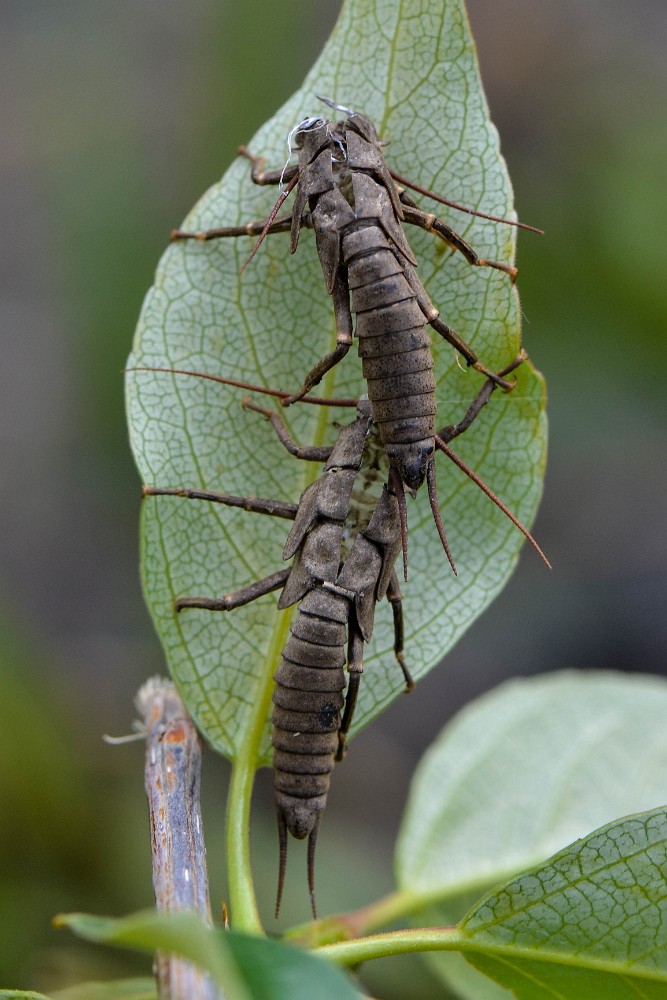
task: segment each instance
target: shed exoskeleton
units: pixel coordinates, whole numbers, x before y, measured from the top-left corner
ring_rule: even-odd
[[[340,428],[335,446],[318,448],[294,444],[278,414],[246,400],[243,404],[267,416],[287,451],[299,458],[326,463],[320,478],[303,492],[298,504],[181,487],[171,488],[144,485],[144,496],[169,496],[215,502],[294,521],[283,555],[294,564],[221,598],[184,596],[176,601],[177,611],[186,608],[230,611],[282,587],[279,608],[301,602],[277,671],[273,718],[274,769],[280,843],[278,908],[285,874],[287,831],[298,838],[309,837],[308,880],[314,909],[314,855],[319,819],[325,806],[333,763],[342,757],[355,706],[363,664],[363,646],[371,637],[376,602],[386,595],[392,606],[394,625],[394,650],[408,689],[413,685],[403,654],[403,621],[401,595],[393,564],[403,541],[398,502],[390,483],[385,483],[378,498],[377,489],[389,466],[372,424],[370,402],[362,399],[354,423]],[[448,443],[469,428],[497,386],[488,378],[459,423],[442,428],[438,435],[451,458],[462,465]],[[168,369],[250,389],[260,388],[211,375]],[[473,475],[474,480],[495,499],[492,493]],[[351,401],[316,401],[351,405]],[[346,663],[349,677],[344,696]]]
[[[334,762],[344,756],[346,735],[352,721],[363,665],[363,645],[371,639],[376,603],[386,596],[392,605],[395,637],[394,649],[408,689],[414,686],[403,656],[403,629],[401,595],[394,565],[402,541],[396,496],[385,483],[378,499],[368,492],[379,475],[374,456],[367,460],[365,471],[361,469],[372,426],[371,405],[366,397],[359,402],[355,421],[339,429],[337,441],[330,449],[295,446],[278,415],[247,401],[245,405],[269,416],[285,446],[298,457],[325,463],[321,476],[303,492],[298,504],[200,491],[144,487],[144,496],[170,495],[209,500],[295,521],[282,554],[285,559],[293,559],[293,565],[221,598],[179,597],[175,609],[195,608],[230,611],[276,589],[283,588],[277,607],[284,609],[298,603],[298,610],[276,672],[273,715],[274,778],[280,843],[279,884],[276,911],[280,904],[285,869],[288,832],[298,839],[308,838],[308,879],[314,913],[314,852],[320,817],[325,807]]]
[[[252,180],[259,184],[288,183],[268,220],[196,233],[173,231],[173,240],[260,235],[254,250],[268,233],[291,231],[290,253],[296,252],[302,227],[313,228],[327,290],[332,295],[336,326],[336,346],[306,374],[302,387],[282,401],[285,406],[303,397],[349,350],[355,332],[373,414],[388,455],[403,525],[405,524],[404,489],[415,490],[427,481],[430,503],[443,545],[455,572],[438,509],[434,458],[436,449],[446,451],[436,431],[436,389],[427,323],[446,339],[470,365],[507,391],[514,383],[485,366],[462,338],[441,320],[416,272],[417,262],[404,233],[403,223],[409,223],[431,232],[461,253],[472,266],[489,266],[505,272],[514,280],[517,270],[511,265],[482,258],[445,221],[420,209],[401,186],[411,184],[390,171],[382,151],[383,144],[369,118],[322,100],[347,116],[337,123],[322,117],[306,118],[292,131],[299,163],[282,171],[265,171],[264,160],[243,147],[238,151],[252,161]],[[294,187],[297,193],[291,214],[277,216],[280,206]],[[526,356],[523,352],[503,371],[507,372]]]

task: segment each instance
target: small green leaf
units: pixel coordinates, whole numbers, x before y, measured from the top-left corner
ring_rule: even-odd
[[[360,995],[352,986],[348,978],[338,969],[319,958],[274,940],[254,938],[248,935],[233,934],[231,949],[238,964],[246,978],[253,1000],[311,1000],[315,997],[322,1000],[360,1000]]]
[[[74,986],[58,991],[52,995],[51,1000],[158,1000],[154,978],[143,977],[138,978],[98,982],[90,982]]]
[[[665,780],[667,769],[667,682],[658,678],[597,672],[589,673],[563,671],[553,675],[507,682],[463,710],[443,731],[424,758],[416,774],[397,847],[397,876],[401,889],[413,897],[419,923],[454,924],[484,890],[540,862],[572,840],[618,816],[651,808],[667,798]],[[452,954],[429,955],[429,965],[461,994],[474,1000],[494,1000],[504,994],[493,984],[481,984],[477,975]]]
[[[193,913],[181,913],[164,916],[149,911],[120,919],[105,918],[81,914],[74,914],[59,918],[59,923],[67,925],[80,936],[96,942],[119,945],[150,952],[158,950],[178,954],[206,969],[224,993],[225,1000],[300,1000],[311,1000],[315,996],[324,1000],[359,1000],[359,996],[343,973],[323,960],[291,946],[264,938],[206,927]]]
[[[463,921],[459,929],[469,943],[464,954],[477,968],[511,990],[519,1000],[541,1000],[558,996],[559,1000],[635,1000],[639,997],[655,1000],[667,999],[667,811],[663,808],[614,821],[488,895]]]
[[[303,117],[324,112],[316,93],[369,113],[387,142],[389,162],[401,173],[449,197],[488,211],[511,215],[511,189],[486,104],[462,0],[421,0],[418,10],[397,0],[347,0],[330,40],[301,88],[247,144],[273,168],[284,165],[288,133]],[[278,570],[287,529],[282,521],[199,502],[161,496],[145,501],[142,522],[143,587],[173,675],[195,720],[211,743],[234,760],[258,717],[263,731],[255,757],[268,762],[271,681],[292,611],[279,614],[271,595],[228,614],[189,610],[176,617],[172,602],[177,595],[222,595]],[[333,315],[311,233],[304,232],[297,255],[288,255],[288,235],[270,236],[242,275],[239,271],[253,243],[246,238],[171,245],[165,254],[143,308],[129,365],[155,365],[194,369],[284,389],[296,389],[312,364],[333,346]],[[315,472],[282,451],[267,424],[256,413],[240,411],[241,391],[186,377],[135,372],[127,376],[127,403],[132,445],[143,481],[163,487],[192,487],[295,501]],[[523,537],[473,484],[441,456],[438,469],[439,491],[459,577],[452,576],[436,536],[425,488],[409,507],[411,577],[404,589],[407,658],[414,676],[421,677],[435,665],[501,589],[516,564]],[[544,383],[532,367],[525,363],[513,393],[498,393],[456,449],[526,524],[531,522],[539,499],[545,458]],[[505,275],[487,268],[472,268],[424,232],[409,233],[425,286],[446,321],[469,342],[488,366],[498,368],[515,358],[521,339],[518,295]],[[278,192],[251,184],[247,161],[238,159],[200,201],[184,223],[186,229],[203,229],[266,217]],[[403,691],[403,680],[393,658],[392,611],[383,601],[368,656],[353,729],[362,728]],[[481,376],[460,366],[446,343],[434,335],[440,425],[459,420],[480,386]],[[447,216],[484,257],[510,262],[515,251],[512,228],[446,211]],[[295,438],[310,445],[333,441],[332,416],[302,404],[284,414]],[[323,394],[356,395],[362,391],[359,362],[351,355],[325,379]]]
[[[166,915],[147,910],[123,918],[109,918],[86,914],[69,914],[59,916],[56,921],[57,926],[67,926],[78,935],[91,941],[128,947],[151,953],[160,950],[181,955],[209,972],[216,984],[225,990],[228,1000],[251,1000],[227,945],[228,938],[204,924],[193,912],[183,912]]]
[[[0,1000],[56,1000],[52,997],[48,997],[44,994],[31,991],[0,990]]]

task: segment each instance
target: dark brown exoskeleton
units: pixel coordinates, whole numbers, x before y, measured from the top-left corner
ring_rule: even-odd
[[[363,644],[371,638],[375,605],[386,593],[394,616],[394,650],[409,689],[413,685],[403,657],[403,621],[400,589],[393,566],[403,540],[397,499],[390,483],[384,485],[379,500],[373,489],[386,476],[388,463],[382,447],[375,441],[369,400],[359,400],[356,421],[340,429],[334,448],[305,447],[294,444],[278,414],[246,401],[245,405],[269,417],[282,443],[295,457],[326,463],[321,477],[304,492],[298,504],[183,488],[144,487],[144,496],[165,495],[212,501],[295,521],[283,553],[285,559],[294,557],[294,565],[219,599],[207,597],[183,597],[176,602],[177,609],[233,610],[281,587],[280,609],[301,601],[276,677],[273,738],[276,794],[280,837],[279,906],[286,860],[286,833],[309,838],[308,877],[314,908],[314,853],[319,817],[324,809],[334,760],[341,758],[355,705],[363,663]],[[488,401],[497,383],[488,378],[460,422],[440,429],[438,437],[446,444],[468,429]],[[284,397],[286,393],[253,386],[209,374],[173,369],[148,369],[196,376]],[[316,400],[310,396],[308,401],[350,406],[351,401]],[[342,694],[346,660],[350,678],[345,699]]]
[[[295,446],[277,415],[250,403],[245,404],[269,416],[285,446],[300,458],[326,462],[321,476],[303,492],[298,505],[275,501],[175,489],[144,488],[144,495],[171,495],[210,500],[295,520],[282,556],[293,561],[292,566],[220,599],[185,597],[176,601],[176,609],[232,610],[282,586],[278,607],[283,610],[299,602],[298,613],[275,675],[273,730],[275,789],[280,840],[280,868],[276,911],[280,905],[286,860],[287,831],[299,840],[308,837],[308,878],[314,914],[314,853],[319,820],[326,803],[334,761],[342,759],[346,735],[353,716],[363,665],[363,647],[371,639],[376,603],[387,595],[394,614],[395,652],[409,690],[413,683],[404,661],[401,597],[394,566],[402,542],[396,496],[385,484],[379,497],[369,498],[368,490],[377,476],[376,460],[366,458],[366,469],[359,476],[372,421],[370,402],[360,400],[354,423],[341,427],[333,448],[312,448]],[[344,667],[349,673],[346,695]]]
[[[338,124],[321,117],[306,119],[293,131],[299,164],[283,171],[264,171],[264,161],[242,147],[240,152],[252,161],[252,179],[259,184],[289,183],[267,221],[197,233],[173,232],[172,238],[212,239],[216,237],[261,234],[255,250],[266,234],[291,230],[291,253],[296,252],[301,227],[313,228],[328,292],[332,295],[336,322],[336,348],[310,369],[299,391],[283,400],[284,406],[301,398],[348,352],[353,336],[352,312],[356,315],[356,334],[374,417],[389,459],[403,527],[404,559],[406,546],[404,486],[415,491],[426,481],[433,514],[447,555],[454,569],[437,502],[434,456],[436,448],[452,456],[445,443],[435,432],[436,399],[433,363],[426,323],[443,336],[469,364],[508,391],[514,384],[485,367],[462,338],[443,322],[416,273],[417,262],[405,236],[402,223],[408,222],[430,231],[464,254],[470,265],[495,267],[515,278],[515,267],[481,258],[454,230],[434,215],[421,210],[396,182],[382,154],[382,143],[371,121],[364,115],[325,102],[347,114]],[[297,191],[293,211],[287,216],[276,217],[280,206],[294,186]]]

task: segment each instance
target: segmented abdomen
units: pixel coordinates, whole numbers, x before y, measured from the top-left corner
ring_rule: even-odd
[[[317,586],[308,592],[300,603],[298,614],[290,629],[291,635],[282,653],[282,660],[274,676],[275,682],[273,720],[274,774],[276,803],[290,833],[297,839],[302,839],[311,833],[325,807],[338,741],[340,710],[344,704],[346,624],[349,616],[349,603],[345,598]]]
[[[391,463],[407,486],[416,490],[424,481],[428,464],[434,451],[436,401],[430,338],[425,328],[425,318],[398,257],[391,249],[391,244],[379,226],[373,224],[354,228],[344,234],[342,242],[342,256],[347,268],[352,310],[356,315],[356,332],[359,342],[359,352],[375,419]]]

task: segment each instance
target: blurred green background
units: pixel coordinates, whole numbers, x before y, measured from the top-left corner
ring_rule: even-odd
[[[108,748],[100,734],[128,732],[133,716],[132,697],[143,680],[165,667],[139,592],[137,564],[138,482],[126,444],[121,375],[138,311],[170,229],[227,166],[235,151],[297,86],[335,22],[340,0],[137,2],[106,4],[6,0],[2,13],[2,298],[0,465],[1,523],[0,986],[55,988],[74,980],[148,970],[149,962],[88,947],[49,926],[53,912],[72,909],[119,914],[152,903],[141,744]],[[323,912],[362,904],[390,888],[392,847],[413,765],[457,707],[506,677],[570,666],[665,673],[667,564],[665,430],[667,282],[660,238],[666,233],[667,122],[665,115],[667,7],[651,0],[505,0],[468,0],[486,91],[513,179],[521,218],[547,229],[543,238],[522,234],[519,251],[526,346],[550,384],[551,445],[545,497],[534,531],[555,565],[550,575],[529,551],[507,589],[440,668],[357,740],[345,768],[338,772],[319,846],[318,894]],[[205,810],[214,910],[225,893],[222,850],[226,765],[209,754],[205,763]],[[262,774],[258,786],[254,847],[262,909],[269,923],[277,868],[269,774]],[[306,918],[305,859],[298,846],[291,854],[283,923]],[[368,974],[369,989],[390,998],[407,995],[396,964],[381,963]],[[415,962],[407,972],[412,997],[443,995]],[[337,94],[336,99],[363,107],[363,95]]]

